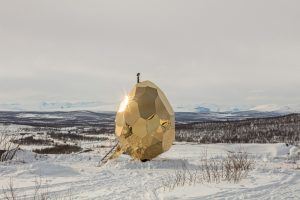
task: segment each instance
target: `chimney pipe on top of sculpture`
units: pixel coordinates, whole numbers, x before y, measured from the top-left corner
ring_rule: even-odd
[[[137,73],[137,83],[140,83],[140,73]]]

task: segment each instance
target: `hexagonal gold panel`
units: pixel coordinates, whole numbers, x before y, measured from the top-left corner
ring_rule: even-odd
[[[153,83],[149,81],[142,81],[144,82],[137,83],[128,95],[120,105],[119,110],[116,116],[116,127],[115,132],[120,144],[120,148],[134,158],[144,161],[153,159],[160,154],[170,149],[175,138],[175,119],[174,112],[164,93]]]

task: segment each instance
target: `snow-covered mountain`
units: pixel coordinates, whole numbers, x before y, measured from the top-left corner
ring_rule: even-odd
[[[247,111],[251,109],[251,106],[242,105],[236,106],[221,105],[213,104],[201,103],[203,104],[198,104],[180,105],[174,106],[174,110],[178,112],[194,112],[201,113],[218,112],[234,112]]]
[[[0,104],[0,110],[3,111],[73,111],[80,110],[99,111],[115,111],[117,108],[116,104],[111,104],[98,101],[89,101],[67,102],[52,102],[44,101],[42,102],[31,103],[25,104],[18,103],[6,104]]]
[[[265,104],[263,105],[259,105],[252,108],[249,110],[252,110],[264,112],[275,112],[290,113],[295,112],[299,113],[300,111],[300,105],[296,104],[292,104],[284,106],[280,106],[275,104]]]
[[[294,113],[292,112],[300,113],[300,104],[292,104],[284,106],[280,106],[275,104],[266,104],[253,106],[249,105],[234,105],[236,106],[221,105],[202,103],[204,104],[200,104],[180,105],[174,106],[174,110],[178,112],[195,112],[200,113],[221,112],[237,112],[248,111],[267,112],[271,112],[290,113]]]
[[[42,102],[31,103],[25,104],[20,103],[0,104],[0,111],[74,111],[78,110],[101,111],[116,111],[118,107],[119,102],[107,103],[99,101],[92,101],[62,102],[58,102],[44,101]],[[175,112],[194,112],[198,113],[227,112],[233,113],[246,111],[269,112],[291,113],[295,112],[300,113],[300,104],[293,104],[284,106],[280,106],[275,104],[268,104],[252,106],[250,105],[221,105],[205,103],[201,103],[199,104],[191,104],[173,105]]]

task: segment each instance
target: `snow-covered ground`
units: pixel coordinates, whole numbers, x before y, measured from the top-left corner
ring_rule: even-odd
[[[34,193],[38,179],[41,183],[41,190],[46,191],[50,196],[62,198],[63,197],[75,199],[196,199],[300,199],[300,165],[299,160],[295,163],[288,159],[288,154],[291,147],[284,144],[211,144],[207,145],[187,143],[175,143],[169,151],[151,161],[143,163],[132,160],[129,156],[125,155],[110,161],[101,167],[97,167],[98,161],[108,150],[104,148],[81,154],[76,153],[67,155],[41,155],[37,156],[29,151],[20,151],[13,161],[0,163],[0,199],[4,198],[3,193],[12,179],[16,195],[25,195],[29,198]],[[248,177],[237,183],[224,182],[218,183],[203,183],[190,186],[176,187],[172,190],[165,190],[162,185],[162,180],[171,174],[183,163],[189,167],[197,166],[200,160],[203,156],[205,150],[210,158],[226,155],[228,151],[238,151],[242,149],[255,158],[255,169],[249,173]]]

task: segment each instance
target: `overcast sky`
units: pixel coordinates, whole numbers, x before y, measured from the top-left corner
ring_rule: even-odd
[[[162,88],[173,104],[192,104],[201,102],[230,105],[241,104],[250,105],[271,104],[286,105],[300,102],[300,1],[256,0],[219,0],[145,1],[139,0],[133,1],[123,0],[117,1],[109,0],[105,1],[27,0],[0,0],[0,103],[45,101],[91,101],[118,102],[126,90],[130,90],[136,80],[136,72],[142,72],[141,80],[149,79]]]

